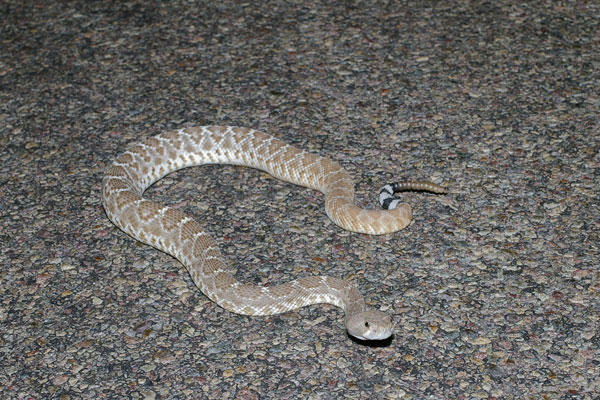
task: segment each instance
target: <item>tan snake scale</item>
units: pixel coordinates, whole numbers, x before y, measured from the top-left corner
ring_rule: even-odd
[[[262,170],[281,180],[320,191],[325,194],[325,208],[328,216],[336,224],[346,230],[376,235],[397,231],[407,226],[412,218],[409,205],[403,204],[392,210],[365,210],[354,205],[354,185],[348,173],[336,162],[301,150],[259,131],[238,127],[205,126],[168,132],[147,139],[121,154],[106,171],[102,186],[102,200],[105,211],[112,222],[122,230],[137,239],[175,257],[188,269],[193,281],[204,294],[220,306],[235,313],[249,315],[267,315],[280,313],[316,303],[328,303],[343,308],[346,316],[346,330],[357,339],[383,340],[392,334],[392,319],[384,313],[367,308],[362,295],[354,285],[341,279],[324,276],[307,276],[277,286],[263,287],[239,282],[230,273],[215,242],[196,221],[174,208],[143,198],[144,191],[155,182],[171,172],[187,167],[208,164],[228,164],[248,166]],[[444,189],[434,184],[415,182],[413,188],[441,193]]]

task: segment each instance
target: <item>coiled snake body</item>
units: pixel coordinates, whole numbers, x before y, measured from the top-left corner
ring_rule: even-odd
[[[235,313],[249,315],[271,315],[318,303],[328,303],[343,308],[346,316],[346,328],[349,334],[359,339],[379,340],[389,337],[392,332],[392,322],[389,316],[381,312],[367,308],[362,295],[352,284],[336,278],[324,276],[310,276],[272,287],[263,287],[239,282],[229,272],[215,242],[196,221],[174,208],[143,198],[143,193],[149,186],[169,173],[182,168],[206,164],[228,164],[248,166],[262,170],[281,180],[318,190],[325,194],[325,208],[328,216],[336,224],[346,230],[376,235],[397,231],[408,225],[411,219],[409,205],[401,204],[393,210],[365,210],[354,205],[354,187],[350,176],[338,163],[296,148],[261,132],[239,127],[205,126],[168,132],[150,138],[134,146],[120,155],[106,171],[102,186],[102,202],[109,219],[122,230],[137,239],[175,257],[188,269],[193,281],[205,295],[222,307]],[[445,193],[444,188],[428,183],[413,182],[400,184],[402,189],[428,190],[439,193]],[[383,193],[379,197],[390,198]]]

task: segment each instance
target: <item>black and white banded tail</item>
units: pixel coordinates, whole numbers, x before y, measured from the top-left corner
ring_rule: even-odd
[[[387,184],[382,188],[378,196],[379,202],[382,208],[388,210],[394,209],[401,202],[401,198],[393,196],[395,193],[405,191],[424,191],[439,194],[445,194],[448,192],[446,188],[430,182],[408,181],[403,182],[399,182]]]

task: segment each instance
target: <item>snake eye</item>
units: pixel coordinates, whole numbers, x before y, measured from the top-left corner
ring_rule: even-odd
[[[369,327],[369,322],[367,321],[366,320],[364,326],[367,327]]]

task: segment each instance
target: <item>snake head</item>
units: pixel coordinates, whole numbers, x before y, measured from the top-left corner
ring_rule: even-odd
[[[346,328],[349,334],[354,337],[361,340],[383,340],[389,338],[392,334],[393,323],[390,316],[382,312],[373,310],[367,310],[347,316],[346,321]]]

